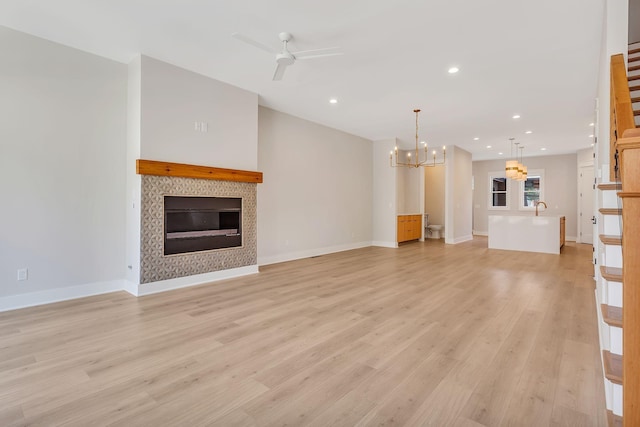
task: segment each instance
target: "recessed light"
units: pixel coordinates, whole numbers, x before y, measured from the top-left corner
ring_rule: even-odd
[[[481,138],[477,137],[474,137],[473,140],[475,141],[477,141]]]
[[[519,119],[521,116],[517,114],[515,115],[513,115],[512,118],[515,119]]]
[[[593,127],[595,124],[593,122],[588,125],[591,127]]]
[[[592,148],[594,145],[594,143],[589,144],[591,145]]]
[[[530,131],[526,131],[525,134],[532,134],[532,131],[528,130]]]
[[[491,145],[487,145],[486,148],[489,149],[493,147]]]
[[[595,136],[592,134],[590,134],[589,137],[592,138]]]
[[[454,66],[454,67],[449,68],[448,71],[449,74],[454,74],[458,72],[459,72],[459,68]]]
[[[329,103],[333,104],[337,104],[338,100],[334,98],[331,98],[329,101]]]
[[[421,144],[425,145],[427,143],[425,141],[421,141]]]
[[[546,148],[541,148],[541,151],[546,151]]]
[[[501,152],[499,152],[498,155],[503,155],[503,153]]]

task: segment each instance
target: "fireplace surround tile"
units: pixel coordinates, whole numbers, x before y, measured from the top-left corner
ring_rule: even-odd
[[[251,183],[148,175],[142,175],[141,206],[141,257],[140,280],[141,284],[234,268],[257,265],[257,184]],[[243,247],[223,249],[164,256],[163,251],[164,225],[164,195],[181,196],[242,197],[242,215]]]

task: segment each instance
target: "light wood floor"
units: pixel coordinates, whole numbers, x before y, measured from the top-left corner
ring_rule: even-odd
[[[398,249],[368,248],[264,267],[259,275],[139,298],[117,293],[0,314],[0,425],[148,426],[359,425],[509,426],[606,425],[590,255],[592,247],[568,243],[561,256],[488,250],[486,237],[453,246],[431,241],[407,244]]]

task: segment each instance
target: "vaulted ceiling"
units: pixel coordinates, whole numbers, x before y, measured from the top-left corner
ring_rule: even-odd
[[[420,137],[433,145],[457,145],[473,153],[474,160],[509,157],[509,136],[525,146],[524,156],[567,153],[591,146],[597,82],[604,0],[541,0],[524,2],[509,0],[328,0],[320,1],[298,0],[154,0],[3,0],[0,4],[0,24],[124,63],[142,53],[260,94],[259,104],[373,140],[399,137],[404,148],[414,146],[414,108],[421,108]],[[288,68],[282,81],[271,81],[276,64],[274,56],[231,37],[235,31],[280,50],[279,33],[285,31],[292,33],[291,51],[340,46],[344,55],[298,61]],[[447,73],[452,66],[460,68],[458,74]],[[337,104],[329,104],[330,97],[338,100]]]

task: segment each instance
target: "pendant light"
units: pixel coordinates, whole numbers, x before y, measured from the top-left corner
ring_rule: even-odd
[[[505,176],[508,178],[513,179],[517,176],[518,166],[518,161],[515,159],[513,159],[513,142],[515,138],[509,138],[511,147],[510,146],[511,151],[510,160],[506,160],[505,171]],[[517,156],[517,150],[516,152],[516,158]]]
[[[526,165],[525,167],[522,163],[523,154],[524,146],[522,146],[521,148],[520,146],[521,153],[521,157],[520,155],[521,160],[520,164],[522,168],[522,175],[519,174],[520,181],[526,181],[527,179],[528,169]]]
[[[523,174],[523,166],[518,156],[519,147],[519,143],[515,143],[516,147],[516,167],[515,174],[513,178],[513,179],[520,182]]]

